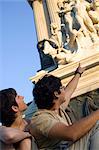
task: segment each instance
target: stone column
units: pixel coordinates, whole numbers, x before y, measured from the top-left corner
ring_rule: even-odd
[[[52,23],[56,23],[58,26],[60,23],[60,18],[58,16],[58,11],[57,4],[57,0],[46,0],[46,2],[48,9],[49,14],[51,22]]]
[[[32,6],[34,13],[34,17],[35,21],[36,29],[37,34],[38,42],[43,40],[44,39],[48,39],[48,33],[46,21],[45,17],[44,12],[42,1],[43,0],[33,0],[32,5]]]
[[[59,40],[59,44],[61,48],[62,45],[62,37],[61,28],[61,24],[60,17],[58,15],[58,11],[57,0],[46,0],[46,2],[49,14],[51,23],[53,23],[57,25],[58,29],[57,35]],[[52,33],[51,32],[51,34],[52,34]]]

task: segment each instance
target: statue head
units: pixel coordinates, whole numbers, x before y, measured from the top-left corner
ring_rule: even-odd
[[[97,8],[98,6],[99,8],[99,0],[94,0],[94,2]]]
[[[43,51],[44,49],[44,44],[46,40],[46,39],[43,40],[38,42],[37,47],[38,51]]]
[[[51,28],[56,29],[58,28],[58,25],[55,23],[51,23]]]
[[[58,8],[60,9],[64,8],[63,1],[64,0],[58,0],[57,3]]]
[[[68,3],[72,0],[63,0],[63,3]]]

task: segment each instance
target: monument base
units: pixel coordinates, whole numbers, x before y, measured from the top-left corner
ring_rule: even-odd
[[[82,76],[79,81],[78,85],[73,95],[72,94],[72,98],[76,97],[83,94],[96,89],[99,88],[99,53],[96,54],[91,56],[81,60],[82,61],[80,61],[82,67],[86,67],[86,69],[82,75]],[[68,84],[68,83],[74,75],[75,71],[78,66],[78,64],[79,62],[72,62],[74,63],[70,63],[66,65],[59,66],[56,70],[49,72],[49,74],[51,74],[60,78],[61,78],[61,80],[63,84],[64,85]],[[36,76],[30,78],[30,79],[33,83],[38,81],[43,76],[48,73],[47,71],[43,70],[39,72],[35,75]]]

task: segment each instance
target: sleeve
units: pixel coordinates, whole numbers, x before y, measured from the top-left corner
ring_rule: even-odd
[[[40,114],[42,115],[38,115],[40,116],[35,118],[37,119],[33,119],[32,117],[32,124],[35,124],[32,126],[35,126],[36,130],[41,134],[48,137],[48,134],[50,130],[55,124],[59,123],[59,121],[58,120],[54,118],[55,117],[49,114]]]

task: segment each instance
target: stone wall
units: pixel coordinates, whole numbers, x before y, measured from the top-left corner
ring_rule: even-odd
[[[74,121],[82,117],[87,115],[98,108],[99,110],[99,89],[92,91],[82,95],[78,96],[77,97],[72,99],[72,101],[71,101],[69,106],[67,110],[66,110],[69,115],[70,116],[72,121]]]

